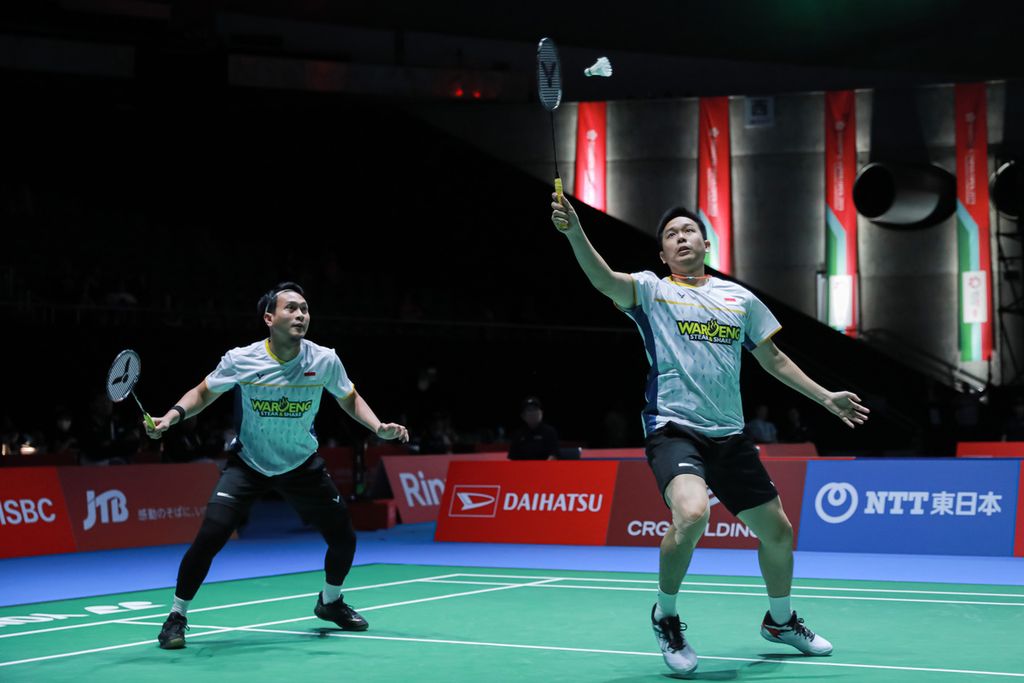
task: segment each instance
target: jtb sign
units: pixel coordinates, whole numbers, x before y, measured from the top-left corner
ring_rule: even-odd
[[[1015,462],[915,460],[911,461],[877,460],[873,461],[814,462],[808,463],[799,546],[800,550],[975,555],[1012,555],[1016,513],[1019,465]]]

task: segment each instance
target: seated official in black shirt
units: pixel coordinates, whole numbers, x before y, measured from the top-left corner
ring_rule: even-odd
[[[526,426],[513,435],[510,445],[508,459],[513,460],[554,460],[558,458],[559,448],[557,432],[553,427],[543,422],[543,411],[540,401],[535,397],[528,397],[523,404],[521,416]]]

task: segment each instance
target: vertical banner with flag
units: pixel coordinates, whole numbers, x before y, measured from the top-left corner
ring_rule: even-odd
[[[851,90],[826,92],[825,101],[826,247],[826,266],[828,278],[828,325],[850,336],[856,336],[858,321],[858,288],[857,213],[853,202],[852,193],[856,170],[856,130],[855,93]]]
[[[962,361],[981,361],[990,359],[992,347],[991,300],[991,260],[988,183],[986,87],[984,83],[955,85],[957,208],[957,235],[958,239],[960,348]]]
[[[575,195],[591,206],[602,211],[606,211],[606,102],[583,102],[578,105],[577,116],[577,134],[575,176]]]
[[[700,98],[699,108],[698,179],[698,212],[708,231],[707,237],[711,244],[706,256],[706,264],[726,274],[733,274],[732,255],[730,133],[729,104],[728,97]]]

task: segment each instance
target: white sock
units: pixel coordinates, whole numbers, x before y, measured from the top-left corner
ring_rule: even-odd
[[[324,598],[322,598],[324,605],[338,600],[341,596],[341,586],[333,586],[325,582],[322,594]]]
[[[657,607],[655,610],[655,619],[659,620],[666,616],[677,616],[678,614],[676,601],[678,593],[672,594],[663,593],[659,588],[657,595]]]
[[[191,600],[184,600],[176,596],[175,595],[172,607],[171,612],[176,612],[184,616],[186,615]]]
[[[769,597],[770,609],[770,614],[771,618],[776,624],[781,625],[788,623],[791,618],[792,614],[790,603],[790,595],[779,597]]]

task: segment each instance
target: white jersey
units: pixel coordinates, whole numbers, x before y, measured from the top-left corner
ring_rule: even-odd
[[[764,304],[745,288],[732,282],[712,277],[702,286],[687,285],[668,278],[660,279],[651,271],[632,273],[636,306],[623,310],[637,324],[643,339],[651,366],[646,391],[647,403],[643,413],[645,435],[672,421],[707,436],[719,437],[740,433],[744,426],[739,382],[742,347],[751,351],[780,329],[778,322]]]
[[[268,476],[283,474],[296,468],[316,452],[318,445],[313,426],[314,419],[318,411],[323,389],[338,397],[347,397],[355,390],[336,351],[302,339],[298,356],[284,363],[272,354],[268,339],[230,350],[223,356],[219,365],[206,379],[209,390],[222,393],[236,386],[236,428],[241,447],[238,455],[252,468]]]

